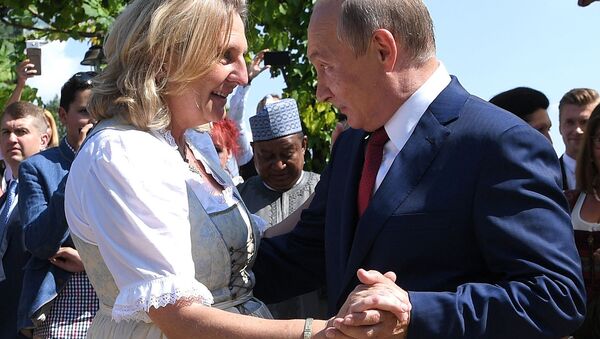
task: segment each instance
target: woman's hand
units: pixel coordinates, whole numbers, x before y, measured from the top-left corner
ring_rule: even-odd
[[[64,270],[74,273],[80,272],[84,272],[85,270],[83,263],[76,249],[69,247],[60,247],[55,255],[49,259],[52,264]]]
[[[267,65],[265,65],[261,67],[260,64],[263,61],[265,52],[269,51],[268,49],[264,49],[256,54],[256,55],[252,61],[248,66],[247,68],[248,72],[248,83],[249,83],[257,76],[265,70],[271,67]]]

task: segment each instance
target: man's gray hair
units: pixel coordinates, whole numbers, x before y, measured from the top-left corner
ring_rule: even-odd
[[[378,29],[385,29],[391,32],[395,40],[403,45],[412,61],[419,65],[435,55],[435,41],[433,23],[428,10],[421,0],[346,0],[342,2],[339,24],[337,29],[339,38],[350,45],[356,56],[362,55],[367,51],[373,32]]]

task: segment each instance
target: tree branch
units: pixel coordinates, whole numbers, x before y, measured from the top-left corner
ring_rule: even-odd
[[[53,33],[57,33],[66,34],[72,37],[95,38],[102,38],[103,34],[100,32],[91,33],[87,32],[83,32],[75,30],[61,30],[54,28],[50,26],[47,28],[41,28],[33,26],[26,25],[14,22],[5,17],[1,17],[0,20],[7,25],[19,28],[24,29],[42,32]]]

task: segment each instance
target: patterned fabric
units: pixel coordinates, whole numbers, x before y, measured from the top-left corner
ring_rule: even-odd
[[[99,307],[99,301],[87,276],[83,271],[79,273],[74,273],[65,286],[55,299],[47,318],[42,325],[34,330],[34,338],[85,338],[89,327],[95,314]]]
[[[593,232],[574,230],[575,241],[581,260],[582,270],[588,301],[592,301],[600,296],[600,261],[595,260],[593,253],[600,247],[600,231]]]
[[[0,216],[0,281],[6,279],[3,265],[1,260],[8,246],[7,233],[9,217],[10,217],[11,207],[17,194],[18,190],[18,182],[15,180],[11,180],[8,187],[6,194],[6,198],[1,211]]]
[[[297,133],[302,132],[298,108],[295,99],[284,99],[268,104],[266,104],[263,109],[254,116],[249,118],[253,139],[255,141],[262,141],[269,140]]]
[[[385,143],[390,139],[383,126],[372,133],[369,138],[368,141],[363,168],[359,184],[358,197],[358,210],[359,216],[362,216],[368,205],[373,192],[378,170],[381,165],[383,154],[383,150]]]

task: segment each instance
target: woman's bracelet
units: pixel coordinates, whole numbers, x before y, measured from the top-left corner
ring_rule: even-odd
[[[306,318],[304,326],[303,335],[303,339],[310,339],[312,336],[312,328],[313,318]]]

